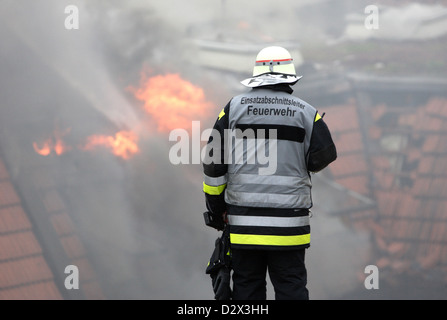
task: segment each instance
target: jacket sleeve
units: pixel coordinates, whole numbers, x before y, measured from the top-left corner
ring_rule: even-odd
[[[332,139],[329,129],[326,124],[318,113],[316,113],[311,138],[308,154],[307,167],[308,171],[313,172],[317,172],[322,170],[332,162],[336,160],[337,154],[336,147]]]
[[[225,160],[225,131],[228,127],[229,120],[228,120],[230,101],[221,111],[215,123],[206,147],[206,153],[203,162],[203,171],[204,175],[203,190],[205,195],[206,205],[207,209],[214,215],[220,215],[226,211],[225,193],[227,178],[227,171],[228,167]]]

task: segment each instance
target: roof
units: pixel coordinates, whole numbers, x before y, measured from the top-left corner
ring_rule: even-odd
[[[351,100],[345,104],[331,106],[326,108],[328,115],[325,119],[331,131],[339,153],[338,159],[328,168],[335,182],[367,197],[375,202],[375,208],[368,207],[363,210],[346,211],[343,218],[352,228],[369,230],[372,235],[377,267],[397,273],[439,274],[443,280],[447,282],[447,160],[447,98],[432,97],[424,103],[417,105],[365,104],[358,100]]]
[[[79,237],[75,226],[66,211],[64,203],[57,190],[51,186],[51,181],[45,180],[45,175],[40,175],[43,179],[34,185],[40,192],[44,209],[44,216],[39,218],[39,228],[35,222],[36,216],[30,215],[22,198],[19,191],[15,187],[0,151],[0,299],[64,299],[68,298],[93,299],[101,299],[105,297],[90,263],[86,256],[85,249]],[[66,259],[64,262],[77,266],[79,271],[79,290],[67,290],[64,286],[64,278],[69,275],[63,273],[65,269],[53,262],[55,251],[50,247],[45,245],[41,235],[44,231],[52,242],[59,241]],[[45,230],[41,230],[43,226]]]

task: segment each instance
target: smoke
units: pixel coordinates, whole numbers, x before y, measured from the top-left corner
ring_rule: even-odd
[[[137,102],[126,89],[129,85],[138,84],[142,69],[149,68],[152,73],[165,72],[181,64],[178,45],[181,41],[154,15],[150,6],[140,3],[138,8],[108,1],[66,3],[59,1],[34,2],[30,1],[3,1],[1,13],[1,62],[2,105],[0,109],[1,119],[1,148],[17,186],[26,202],[29,214],[38,220],[44,213],[37,209],[46,188],[40,184],[38,177],[50,182],[75,225],[107,298],[159,299],[174,298],[198,299],[208,297],[212,288],[204,272],[213,244],[210,231],[204,229],[201,214],[203,207],[203,196],[200,189],[201,177],[198,165],[186,171],[182,168],[171,165],[168,158],[168,137],[151,130],[141,121],[142,113]],[[105,150],[86,151],[76,147],[60,156],[42,157],[34,152],[33,142],[50,136],[58,128],[70,131],[63,139],[71,146],[78,146],[93,134],[112,135],[120,129],[133,129],[140,135],[141,149],[139,155],[128,161],[118,159]],[[58,245],[47,240],[42,220],[37,222],[36,232],[41,240],[52,268],[61,271],[67,263],[65,256],[58,254]],[[80,30],[67,30],[64,26],[65,15],[64,8],[69,4],[76,4],[80,13]]]
[[[279,6],[273,0],[254,4],[231,1],[188,1],[187,5],[180,1],[168,0],[158,2],[109,0],[45,1],[3,0],[0,6],[0,154],[6,159],[12,178],[26,203],[28,213],[34,217],[35,229],[54,270],[62,270],[68,263],[58,247],[46,233],[42,200],[48,190],[56,190],[75,225],[107,299],[212,299],[211,281],[204,271],[218,233],[204,226],[201,215],[204,208],[200,165],[174,166],[168,160],[170,144],[166,134],[158,133],[143,111],[143,103],[134,97],[129,87],[138,88],[142,72],[149,76],[175,72],[204,88],[205,95],[215,104],[215,116],[232,95],[243,89],[235,86],[241,75],[249,75],[251,66],[239,73],[205,71],[196,60],[197,52],[189,38],[221,39],[258,45],[291,40],[309,47],[342,37],[344,30],[345,14],[353,11],[363,13],[365,1],[322,1],[317,4],[312,1],[285,1]],[[312,245],[306,256],[311,298],[320,299],[347,297],[353,291],[362,289],[363,268],[369,263],[371,252],[369,235],[349,229],[338,216],[329,216],[331,212],[345,209],[349,200],[345,191],[336,191],[322,179],[315,178],[312,226]],[[105,150],[82,150],[78,147],[92,135],[113,135],[120,130],[132,130],[139,135],[139,153],[128,160],[117,158]],[[33,150],[33,142],[47,138],[58,128],[65,132],[64,141],[74,148],[60,156],[41,157]],[[313,105],[323,105],[335,102],[315,90],[306,79],[313,79],[314,64],[294,91]],[[67,30],[64,25],[66,5],[75,5],[79,8],[80,30]],[[214,120],[202,120],[201,129],[209,128]],[[320,70],[328,82],[332,81],[326,69]],[[298,70],[307,72],[305,65]],[[329,61],[330,68],[336,64]]]

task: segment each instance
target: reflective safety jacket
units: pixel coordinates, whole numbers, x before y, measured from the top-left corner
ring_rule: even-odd
[[[336,149],[327,126],[315,108],[291,94],[292,89],[287,85],[276,85],[265,87],[260,87],[235,97],[229,102],[219,115],[207,145],[207,156],[204,160],[204,178],[203,189],[208,210],[215,215],[220,215],[226,211],[229,219],[231,246],[243,248],[265,248],[286,249],[308,247],[310,242],[309,210],[312,206],[310,171],[320,171],[336,158]]]

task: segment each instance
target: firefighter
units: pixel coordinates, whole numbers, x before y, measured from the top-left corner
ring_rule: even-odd
[[[215,219],[224,219],[229,226],[233,288],[232,299],[237,300],[255,299],[266,300],[266,275],[267,269],[273,286],[276,299],[308,299],[307,274],[305,263],[305,251],[310,245],[310,209],[312,205],[310,172],[319,172],[336,159],[337,153],[329,129],[316,109],[306,102],[292,95],[292,87],[301,77],[297,76],[291,55],[285,48],[273,46],[262,49],[257,55],[252,77],[240,82],[252,90],[232,98],[219,114],[207,145],[207,157],[212,161],[204,161],[203,167],[204,175],[203,189],[207,208]],[[264,170],[267,163],[256,156],[267,155],[277,163],[268,165],[274,170]],[[242,155],[233,155],[242,149],[238,146],[244,146]]]

